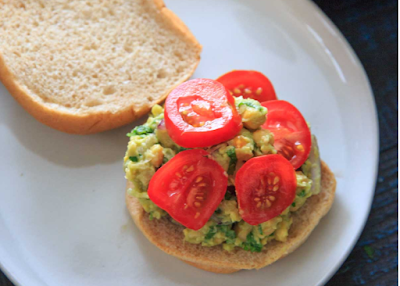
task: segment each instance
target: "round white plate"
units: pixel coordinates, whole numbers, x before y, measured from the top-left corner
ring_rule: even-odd
[[[4,87],[0,84],[0,259],[2,268],[17,285],[142,285],[231,285],[322,285],[338,268],[352,249],[366,221],[373,195],[377,171],[378,149],[378,135],[377,118],[372,94],[365,73],[356,56],[340,33],[315,5],[306,0],[242,1],[186,0],[167,0],[166,4],[186,23],[203,46],[202,60],[193,77],[215,78],[231,69],[252,69],[262,71],[272,80],[279,98],[287,100],[297,106],[311,124],[313,133],[318,137],[322,157],[329,165],[337,177],[337,197],[331,210],[303,246],[287,257],[259,271],[242,271],[229,275],[217,275],[194,268],[164,253],[149,242],[134,225],[125,208],[124,198],[125,184],[122,162],[128,139],[125,135],[134,125],[96,135],[84,136],[69,135],[51,129],[37,122],[14,101]]]

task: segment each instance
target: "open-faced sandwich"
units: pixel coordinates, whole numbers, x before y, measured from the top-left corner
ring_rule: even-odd
[[[168,95],[164,108],[159,105],[154,106],[146,123],[133,129],[128,135],[130,139],[124,160],[124,168],[128,182],[126,196],[127,207],[136,224],[148,239],[162,250],[190,264],[205,270],[220,273],[229,273],[244,269],[259,269],[287,255],[303,243],[332,205],[336,186],[334,175],[320,158],[316,139],[299,110],[287,101],[277,100],[273,86],[263,74],[253,71],[233,71],[216,80],[206,79],[194,79],[181,84]]]

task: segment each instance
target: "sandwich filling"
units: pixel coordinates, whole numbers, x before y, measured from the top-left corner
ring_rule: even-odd
[[[320,180],[321,176],[319,154],[318,148],[315,136],[312,136],[311,150],[305,162],[295,169],[295,179],[296,187],[294,199],[281,213],[266,221],[256,224],[250,224],[243,219],[238,203],[238,199],[235,188],[236,174],[245,163],[253,158],[280,153],[276,146],[274,133],[263,125],[266,121],[268,109],[255,100],[240,96],[234,98],[234,103],[242,122],[242,127],[239,133],[229,140],[215,145],[201,148],[208,153],[208,157],[218,163],[224,171],[228,179],[228,184],[224,197],[204,226],[196,230],[183,226],[184,240],[189,243],[200,244],[206,247],[220,245],[226,250],[230,251],[237,247],[254,252],[260,252],[267,243],[273,240],[285,242],[288,236],[292,222],[292,214],[301,208],[310,196],[320,193]],[[159,169],[178,154],[191,148],[181,147],[172,140],[167,130],[164,117],[164,108],[155,104],[146,123],[136,127],[128,134],[130,138],[124,160],[124,168],[126,179],[132,182],[134,187],[128,189],[129,195],[136,197],[151,220],[166,217],[173,223],[179,224],[167,212],[156,205],[149,197],[148,190],[151,179]],[[304,147],[298,145],[299,149]]]

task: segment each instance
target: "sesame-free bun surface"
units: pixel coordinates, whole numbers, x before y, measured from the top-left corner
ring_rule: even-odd
[[[334,200],[336,185],[336,181],[334,175],[326,164],[322,162],[321,192],[317,195],[310,197],[302,207],[296,212],[292,214],[293,219],[293,223],[289,231],[289,235],[286,242],[273,241],[268,243],[260,253],[253,253],[237,247],[231,252],[223,250],[222,246],[207,247],[196,244],[191,244],[184,241],[183,227],[175,224],[166,218],[149,220],[149,216],[144,211],[138,200],[130,195],[126,194],[126,202],[128,210],[137,226],[149,240],[163,251],[176,257],[194,266],[204,270],[219,273],[231,273],[243,269],[258,269],[266,266],[289,254],[297,248],[305,241],[312,231],[318,224],[323,216],[327,214]],[[128,181],[128,189],[132,183]]]
[[[154,104],[162,101],[173,88],[187,79],[192,75],[200,59],[201,46],[180,19],[165,7],[162,0],[76,0],[50,1],[32,0],[2,0],[0,6],[0,80],[19,103],[40,122],[59,130],[70,133],[85,134],[94,133],[118,127],[128,123],[147,113]]]

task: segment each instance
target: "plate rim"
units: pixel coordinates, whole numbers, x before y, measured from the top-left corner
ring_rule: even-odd
[[[374,161],[371,165],[375,166],[371,184],[371,190],[368,203],[367,211],[362,220],[362,222],[357,230],[357,234],[353,238],[348,247],[340,259],[336,262],[334,267],[316,284],[320,286],[325,285],[330,280],[343,264],[351,253],[359,239],[363,231],[368,220],[375,194],[379,168],[380,141],[379,138],[379,121],[377,107],[374,94],[367,74],[359,58],[354,50],[337,26],[332,21],[316,3],[311,0],[302,0],[308,5],[312,6],[321,16],[333,31],[335,31],[343,45],[351,54],[355,60],[357,67],[362,72],[362,79],[366,84],[368,89],[369,97],[372,103],[373,109],[373,131],[375,139],[374,143],[375,147],[375,153],[373,157]]]

